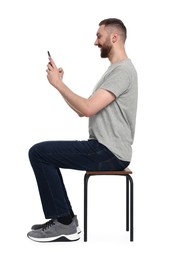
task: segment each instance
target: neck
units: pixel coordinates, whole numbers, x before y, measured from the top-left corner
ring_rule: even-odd
[[[114,50],[111,52],[108,58],[109,58],[109,60],[111,63],[112,64],[116,63],[128,58],[127,54],[126,53],[124,48],[121,49],[115,50]]]

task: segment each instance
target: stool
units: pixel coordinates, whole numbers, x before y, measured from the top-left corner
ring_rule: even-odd
[[[88,241],[87,240],[87,223],[88,197],[88,181],[90,177],[91,176],[108,175],[121,176],[125,176],[126,178],[126,231],[129,231],[130,229],[130,241],[133,241],[133,180],[130,174],[132,174],[132,171],[128,168],[124,169],[126,170],[118,171],[86,171],[85,175],[84,176],[84,242]]]

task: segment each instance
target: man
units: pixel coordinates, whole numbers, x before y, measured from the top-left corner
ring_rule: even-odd
[[[130,162],[132,153],[131,146],[133,142],[135,125],[137,102],[137,73],[131,61],[127,56],[125,49],[125,42],[127,35],[126,28],[121,20],[114,18],[110,18],[100,22],[95,43],[100,49],[102,58],[108,58],[111,64],[100,80],[97,84],[92,94],[88,99],[75,94],[70,88],[66,86],[62,80],[64,71],[60,68],[58,68],[50,56],[47,68],[47,78],[51,85],[55,87],[72,109],[80,116],[84,116],[89,117],[89,140],[83,141],[49,141],[40,143],[35,145],[30,149],[29,154],[30,161],[36,177],[45,218],[50,220],[44,224],[34,225],[28,235],[30,239],[41,242],[54,241],[74,241],[79,239],[79,230],[77,217],[73,211],[65,188],[60,170],[62,168],[81,170],[98,171],[122,170],[128,166]]]

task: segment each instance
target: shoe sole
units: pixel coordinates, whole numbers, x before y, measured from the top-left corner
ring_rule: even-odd
[[[71,242],[76,241],[80,239],[80,235],[79,237],[78,233],[70,235],[63,235],[52,237],[42,238],[38,238],[32,237],[28,235],[28,238],[34,241],[39,242]]]

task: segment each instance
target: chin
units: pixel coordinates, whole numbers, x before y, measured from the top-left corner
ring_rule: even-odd
[[[101,51],[101,58],[108,58],[108,53],[106,52]]]
[[[108,55],[105,55],[101,53],[101,58],[108,58]]]

